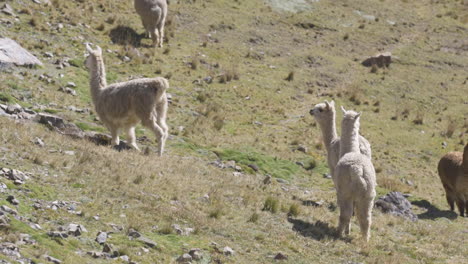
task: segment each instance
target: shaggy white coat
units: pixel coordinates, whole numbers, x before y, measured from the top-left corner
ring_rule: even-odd
[[[359,223],[362,236],[367,242],[370,237],[370,230],[373,204],[376,193],[375,189],[376,183],[375,169],[369,157],[360,153],[359,142],[360,112],[359,114],[353,111],[347,111],[342,108],[344,115],[342,123],[342,131],[340,147],[340,159],[335,167],[338,204],[340,208],[340,214],[338,230],[338,234],[342,235],[344,230],[347,235],[350,231],[350,220],[353,214],[353,209],[355,209],[356,215]]]
[[[167,14],[167,0],[134,0],[134,6],[136,11],[140,17],[147,34],[151,37],[153,42],[153,46],[163,47],[164,35],[164,27]]]
[[[319,125],[322,132],[322,136],[327,152],[327,161],[333,181],[335,182],[335,168],[338,161],[340,157],[340,137],[337,136],[336,126],[335,122],[336,118],[336,113],[334,101],[330,102],[326,101],[323,103],[317,104],[310,111],[310,113],[315,119]],[[371,159],[371,148],[369,142],[363,136],[359,136],[359,149],[361,153]]]
[[[127,133],[129,144],[138,151],[139,149],[136,144],[135,127],[141,120],[142,125],[152,130],[157,137],[159,144],[159,155],[161,156],[164,150],[165,142],[168,136],[168,127],[166,123],[166,119],[168,104],[166,91],[169,87],[169,83],[166,79],[161,77],[153,78],[145,78],[107,85],[105,68],[101,48],[93,50],[87,45],[87,49],[89,53],[85,63],[90,73],[90,87],[92,98],[95,108],[97,114],[106,127],[110,130],[112,137],[112,145],[119,145],[119,135],[122,129]]]

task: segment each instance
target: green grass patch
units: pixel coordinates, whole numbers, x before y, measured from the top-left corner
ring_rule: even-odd
[[[289,179],[293,176],[297,174],[301,173],[301,167],[293,162],[275,157],[270,156],[260,153],[252,151],[246,152],[242,152],[237,150],[227,149],[217,149],[213,151],[223,160],[233,160],[245,167],[248,170],[252,170],[248,166],[253,164],[258,166],[260,172],[265,174],[269,174],[277,178]]]
[[[17,101],[10,95],[5,93],[0,93],[0,101],[7,103],[13,103]]]
[[[77,122],[76,125],[81,129],[84,131],[89,131],[102,132],[100,133],[106,132],[106,129],[104,127],[94,126],[87,123],[79,122]]]
[[[69,60],[70,65],[81,68],[82,67],[84,66],[84,61],[79,59],[73,59]]]
[[[59,111],[60,110],[52,109],[44,109],[43,111],[47,113],[54,114],[58,113]]]

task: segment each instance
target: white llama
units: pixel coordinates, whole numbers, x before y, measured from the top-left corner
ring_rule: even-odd
[[[123,129],[127,132],[129,144],[137,150],[139,150],[135,140],[135,126],[141,121],[144,126],[152,130],[158,139],[159,145],[159,155],[161,156],[164,150],[165,142],[168,136],[168,127],[166,124],[166,117],[168,105],[166,91],[169,87],[168,81],[163,77],[137,79],[129,81],[107,85],[105,68],[101,49],[98,45],[96,50],[92,50],[88,44],[85,44],[89,55],[86,59],[85,63],[90,73],[90,88],[93,102],[97,113],[101,120],[110,131],[112,136],[112,145],[119,145],[119,133]]]
[[[343,230],[348,235],[350,230],[350,220],[355,209],[363,238],[368,241],[370,237],[370,231],[373,203],[376,193],[375,189],[376,185],[376,180],[374,167],[369,157],[360,153],[359,146],[359,128],[360,124],[359,120],[361,114],[353,111],[347,111],[342,107],[344,115],[342,123],[342,133],[340,147],[340,159],[335,167],[338,204],[340,208],[340,214],[338,230],[338,234],[342,236]]]
[[[329,102],[325,101],[326,102],[315,105],[313,109],[310,110],[310,113],[315,119],[319,125],[322,132],[322,136],[327,152],[327,160],[331,175],[334,182],[335,182],[335,167],[340,157],[340,138],[337,136],[335,120],[336,118],[336,114],[334,101]],[[359,146],[360,152],[366,156],[371,160],[371,150],[369,142],[363,137],[359,135]]]
[[[151,37],[153,42],[153,46],[163,47],[164,35],[164,27],[167,14],[167,0],[134,0],[134,6],[136,11],[140,16],[147,35]]]

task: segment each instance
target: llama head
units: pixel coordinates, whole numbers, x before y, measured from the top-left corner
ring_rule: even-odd
[[[335,106],[334,101],[329,102],[325,101],[324,103],[320,103],[315,105],[314,108],[311,109],[309,113],[320,123],[325,121],[328,120],[333,120],[335,115]]]
[[[341,106],[341,109],[343,112],[342,128],[347,127],[345,128],[351,129],[355,129],[353,128],[359,129],[360,123],[360,118],[361,114],[351,110],[345,110],[343,106]]]
[[[96,46],[96,50],[94,50],[90,47],[89,43],[86,43],[86,48],[89,54],[86,59],[84,64],[88,69],[92,69],[96,63],[98,58],[102,58],[102,49],[98,46]]]

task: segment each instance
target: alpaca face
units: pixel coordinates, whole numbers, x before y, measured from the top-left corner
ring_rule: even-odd
[[[333,101],[329,103],[326,101],[325,103],[321,103],[316,105],[311,109],[309,113],[320,123],[325,121],[326,120],[332,120],[332,119],[335,114],[334,101]]]
[[[360,117],[361,113],[357,113],[357,112],[351,110],[347,111],[342,107],[343,113],[342,127],[355,128],[359,128],[360,124]]]

